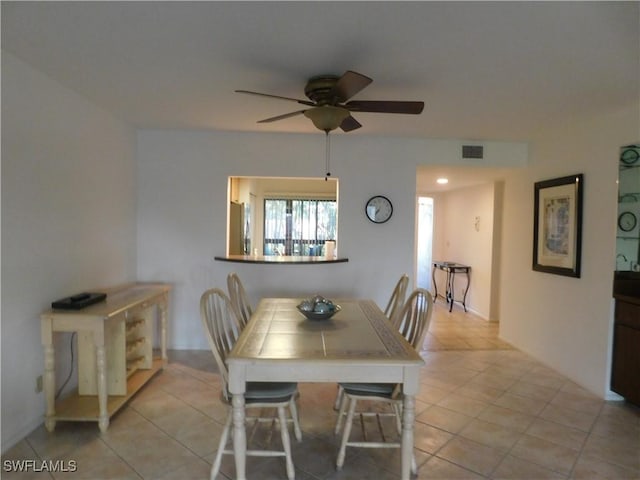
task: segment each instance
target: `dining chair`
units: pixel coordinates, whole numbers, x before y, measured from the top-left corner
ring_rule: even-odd
[[[344,463],[347,447],[386,448],[401,448],[400,440],[393,442],[386,440],[380,416],[395,416],[395,425],[398,435],[401,435],[402,404],[403,400],[401,388],[397,384],[375,383],[341,383],[343,393],[335,428],[336,435],[340,432],[342,421],[346,414],[340,447],[336,462],[337,470],[341,469]],[[421,348],[430,323],[433,310],[433,300],[431,294],[424,289],[415,289],[405,303],[397,318],[397,326],[400,334],[419,352]],[[358,401],[381,402],[391,405],[392,412],[368,411],[356,412],[356,406]],[[367,441],[365,422],[365,417],[375,417],[382,441]],[[363,435],[363,441],[349,441],[354,418],[357,412],[360,419]],[[411,471],[415,474],[417,470],[415,459],[412,453]]]
[[[222,290],[214,288],[204,292],[200,301],[201,320],[223,382],[221,399],[228,407],[227,419],[219,441],[217,452],[212,466],[210,479],[214,480],[220,470],[222,454],[234,454],[233,449],[225,449],[232,425],[231,395],[228,389],[228,373],[226,359],[239,337],[239,330],[234,311],[228,297]],[[259,422],[276,422],[276,416],[249,415],[249,410],[261,413],[261,409],[276,409],[281,435],[283,450],[247,450],[246,455],[259,456],[284,456],[286,461],[286,469],[289,480],[293,480],[295,475],[291,452],[291,445],[288,427],[289,422],[293,423],[295,436],[298,441],[302,439],[295,399],[298,392],[296,382],[247,382],[245,393],[245,408],[247,412],[247,422],[254,422],[254,430]],[[286,407],[289,408],[291,418],[287,419]]]
[[[397,317],[404,304],[409,279],[408,275],[403,274],[395,285],[384,312],[385,316],[395,325]],[[338,389],[334,403],[334,410],[339,410],[343,395],[343,390],[340,384],[338,385]]]
[[[227,284],[230,300],[240,326],[241,331],[246,326],[252,314],[252,309],[247,297],[247,295],[243,285],[239,277],[236,273],[229,273],[227,277]]]
[[[390,297],[384,312],[388,319],[395,325],[397,316],[400,312],[404,304],[407,289],[409,281],[409,277],[405,274],[403,274],[398,281]]]

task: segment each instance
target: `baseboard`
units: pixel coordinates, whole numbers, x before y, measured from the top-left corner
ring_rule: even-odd
[[[473,309],[474,308],[467,307],[467,312],[465,313],[471,313],[476,316],[483,320],[488,321],[486,322],[490,322],[492,321],[488,317],[481,313]],[[463,308],[463,312],[464,314],[464,310]]]
[[[14,433],[7,439],[3,438],[2,441],[2,447],[1,452],[3,455],[26,437],[38,427],[43,424],[45,416],[41,415],[24,425],[19,431]]]
[[[610,390],[608,390],[605,394],[605,400],[608,401],[625,401],[624,397],[621,396],[614,392]]]

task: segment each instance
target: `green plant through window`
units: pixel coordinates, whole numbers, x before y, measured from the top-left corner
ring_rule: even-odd
[[[305,199],[264,199],[264,255],[289,255],[318,256],[323,255],[325,240],[335,240],[336,236],[337,212],[337,205],[335,200]]]

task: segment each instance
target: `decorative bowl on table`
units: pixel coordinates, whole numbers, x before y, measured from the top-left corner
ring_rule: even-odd
[[[341,310],[341,307],[330,300],[318,295],[317,295],[309,299],[301,301],[301,303],[297,305],[297,309],[309,320],[327,320]]]

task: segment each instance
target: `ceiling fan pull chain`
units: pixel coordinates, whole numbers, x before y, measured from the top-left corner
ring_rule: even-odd
[[[329,130],[325,131],[326,139],[326,170],[325,181],[327,181],[329,176],[331,176],[330,169],[330,143]]]

